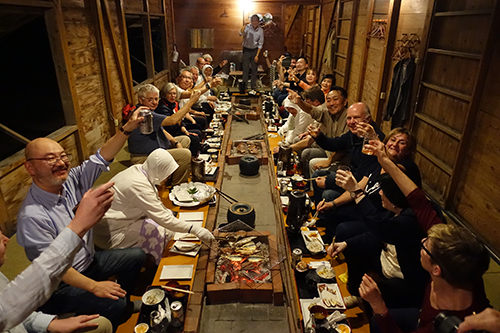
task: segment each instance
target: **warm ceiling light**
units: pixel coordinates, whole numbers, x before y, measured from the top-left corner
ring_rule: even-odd
[[[242,12],[246,12],[250,13],[252,10],[253,3],[252,0],[239,0],[240,4],[240,9],[241,7]]]

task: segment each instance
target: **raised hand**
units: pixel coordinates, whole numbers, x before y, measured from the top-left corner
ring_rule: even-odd
[[[99,222],[112,203],[114,192],[111,187],[114,185],[114,182],[108,182],[95,189],[91,189],[86,192],[82,198],[76,209],[75,216],[68,226],[72,230],[81,237],[85,235],[87,231],[91,229],[97,222]]]
[[[344,170],[338,169],[336,173],[336,184],[344,189],[349,192],[353,192],[357,190],[359,188],[356,180],[350,171],[346,171]]]

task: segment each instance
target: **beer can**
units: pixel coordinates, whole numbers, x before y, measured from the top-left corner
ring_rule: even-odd
[[[150,110],[141,110],[139,115],[144,118],[140,125],[140,129],[141,133],[147,135],[152,133],[153,131],[153,118],[152,114]]]
[[[295,267],[299,261],[300,262],[302,259],[302,250],[299,248],[295,248],[292,252],[292,266]]]
[[[174,327],[181,327],[184,323],[184,313],[182,303],[179,301],[175,301],[171,304],[172,320],[171,325]]]

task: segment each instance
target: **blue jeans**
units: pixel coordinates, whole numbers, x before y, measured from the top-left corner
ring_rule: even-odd
[[[74,287],[62,282],[47,302],[39,308],[39,311],[50,314],[75,313],[76,315],[89,314],[98,314],[103,316],[110,320],[113,325],[114,331],[126,318],[126,308],[129,297],[135,286],[139,272],[144,263],[146,256],[143,250],[138,248],[123,249],[100,251],[96,252],[92,264],[81,274],[96,281],[104,281],[113,276],[117,276],[117,282],[127,293],[127,297],[114,300],[107,298],[99,298],[92,293],[79,288]]]

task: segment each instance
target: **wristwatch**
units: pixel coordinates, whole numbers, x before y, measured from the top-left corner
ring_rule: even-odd
[[[132,133],[131,131],[127,131],[122,127],[121,126],[120,130],[122,133],[128,136]]]
[[[178,141],[177,141],[173,143],[173,146],[177,146],[177,144],[181,143]]]
[[[211,88],[210,84],[208,83],[206,83],[205,86],[209,91]]]
[[[356,190],[355,191],[350,193],[352,199],[354,199],[358,198],[365,193],[364,192],[362,189],[358,189]]]

